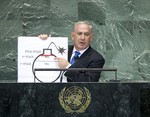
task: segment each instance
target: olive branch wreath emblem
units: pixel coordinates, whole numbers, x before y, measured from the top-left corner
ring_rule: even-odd
[[[65,86],[64,90],[63,88],[59,94],[59,101],[62,107],[65,111],[67,113],[84,113],[87,108],[89,105],[91,101],[91,94],[88,89],[84,87],[85,88],[76,87],[78,86],[72,86],[74,87],[66,88]],[[72,103],[74,103],[73,107],[72,105],[71,102]],[[68,93],[69,91],[69,95]],[[73,91],[75,92],[72,92]]]

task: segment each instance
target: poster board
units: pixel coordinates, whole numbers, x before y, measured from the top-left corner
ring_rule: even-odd
[[[26,37],[20,36],[22,37],[18,37],[18,82],[30,83],[37,82],[35,83],[45,82],[43,83],[50,82],[60,82],[61,76],[62,75],[61,71],[36,71],[35,69],[59,68],[58,65],[58,61],[54,58],[57,57],[62,57],[66,59],[67,61],[68,55],[68,38],[66,37],[49,37],[48,39],[44,40],[43,40],[38,37]]]

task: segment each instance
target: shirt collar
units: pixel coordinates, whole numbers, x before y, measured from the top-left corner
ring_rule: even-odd
[[[80,52],[79,58],[89,47],[88,45],[88,47],[82,50],[78,51],[79,52]],[[74,52],[77,51],[75,48],[74,46],[72,54],[76,53]]]

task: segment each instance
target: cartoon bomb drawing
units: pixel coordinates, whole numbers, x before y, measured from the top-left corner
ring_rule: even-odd
[[[58,65],[58,61],[54,58],[57,56],[53,54],[52,49],[49,49],[50,45],[53,44],[56,48],[59,51],[57,52],[61,54],[65,53],[65,51],[66,49],[58,47],[60,48],[58,48],[54,42],[51,42],[49,45],[48,49],[43,49],[43,53],[37,56],[34,60],[32,66],[32,70],[34,77],[34,82],[45,82],[43,83],[48,82],[61,82],[61,75],[62,71],[54,71],[49,69],[54,69],[58,68],[59,69]]]

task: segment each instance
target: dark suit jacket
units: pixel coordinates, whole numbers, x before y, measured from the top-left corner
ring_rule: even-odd
[[[105,62],[105,61],[102,55],[100,54],[90,46],[78,59],[75,64],[71,65],[70,68],[103,68],[103,66]],[[64,74],[67,78],[68,82],[98,82],[100,77],[100,72],[98,71],[92,72],[94,71],[68,71]],[[73,46],[69,46],[68,51],[68,60],[69,62],[72,54],[73,48]]]

